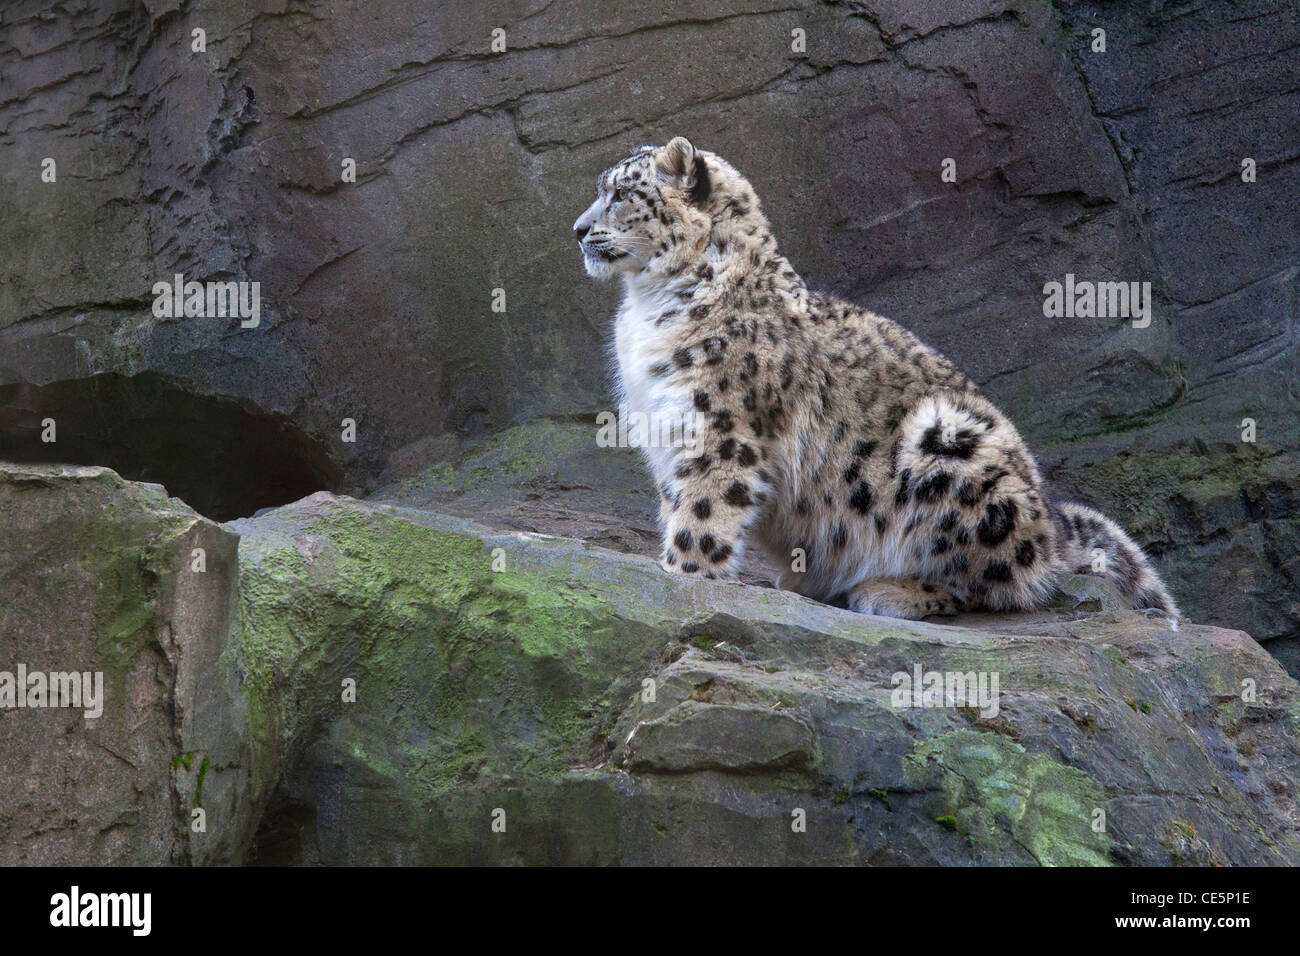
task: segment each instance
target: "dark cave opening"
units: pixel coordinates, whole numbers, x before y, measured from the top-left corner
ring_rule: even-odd
[[[80,379],[59,381],[44,385],[16,384],[0,387],[0,459],[18,462],[108,466],[130,480],[158,483],[206,517],[219,521],[249,516],[259,509],[287,504],[319,490],[338,490],[343,472],[318,443],[282,416],[251,412],[233,400],[194,394],[151,372],[132,376],[107,373]],[[54,419],[55,442],[42,441],[45,419]]]
[[[315,850],[316,809],[308,803],[290,798],[277,788],[256,829],[248,860],[251,865],[266,866],[287,866],[304,863],[317,863]]]

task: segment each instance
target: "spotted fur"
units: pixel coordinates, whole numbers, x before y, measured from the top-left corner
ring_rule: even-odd
[[[726,161],[677,137],[663,148],[643,147],[601,175],[596,200],[574,224],[588,273],[597,279],[621,275],[626,293],[616,318],[614,347],[621,397],[629,409],[675,420],[703,420],[703,437],[692,446],[645,450],[661,495],[662,567],[673,573],[733,578],[749,546],[758,545],[783,567],[802,566],[783,577],[781,584],[810,597],[873,613],[912,618],[971,609],[1029,609],[1049,598],[1062,573],[1077,570],[1105,572],[1134,607],[1157,609],[1176,621],[1178,610],[1141,549],[1114,523],[1080,504],[1048,504],[1036,464],[1013,425],[958,368],[903,328],[861,307],[811,291],[782,256],[751,185]]]

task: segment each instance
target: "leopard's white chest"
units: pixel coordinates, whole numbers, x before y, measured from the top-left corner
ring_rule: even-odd
[[[656,324],[665,312],[679,308],[681,303],[669,288],[646,289],[630,284],[618,312],[615,327],[615,349],[621,417],[641,416],[636,424],[645,423],[647,430],[642,432],[629,426],[627,433],[646,440],[636,442],[647,459],[658,485],[664,485],[672,475],[674,458],[681,452],[680,442],[673,443],[673,437],[688,434],[696,425],[691,391],[674,360],[674,353],[683,347],[678,330],[680,326],[672,321]]]

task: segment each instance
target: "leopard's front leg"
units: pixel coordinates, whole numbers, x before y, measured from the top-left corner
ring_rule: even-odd
[[[731,580],[737,576],[750,528],[769,490],[764,471],[758,467],[758,456],[753,446],[740,439],[728,436],[702,454],[678,456],[673,478],[665,483],[661,519],[663,530],[662,567],[670,572]]]

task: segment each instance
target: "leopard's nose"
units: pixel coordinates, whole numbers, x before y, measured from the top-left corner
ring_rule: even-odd
[[[590,227],[584,226],[580,224],[575,224],[574,228],[574,232],[578,241],[582,242],[590,231]]]

